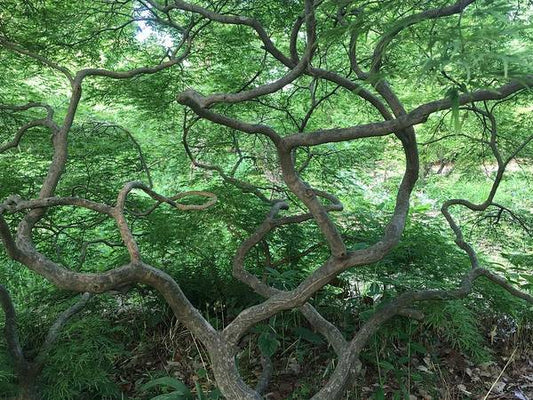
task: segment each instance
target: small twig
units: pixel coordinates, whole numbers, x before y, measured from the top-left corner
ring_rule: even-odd
[[[194,335],[193,335],[191,331],[190,334],[192,338],[197,351],[204,369],[206,372],[206,377],[208,382],[211,382],[211,380],[208,373],[208,368],[203,356],[200,348]]]
[[[501,378],[506,369],[513,359],[514,356],[518,348],[516,346],[512,353],[505,365],[502,369],[500,373],[496,379],[491,386],[487,393],[483,398],[483,400],[486,400],[497,383]]]
[[[89,293],[83,293],[77,302],[60,314],[50,328],[43,344],[35,360],[39,367],[44,363],[52,346],[58,338],[62,329],[69,319],[82,310],[90,299],[92,295]]]

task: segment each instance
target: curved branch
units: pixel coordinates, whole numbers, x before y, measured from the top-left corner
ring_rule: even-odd
[[[127,71],[112,71],[94,68],[84,69],[77,72],[74,78],[70,75],[68,75],[72,88],[72,94],[70,100],[68,109],[63,124],[54,136],[54,152],[52,161],[49,167],[48,173],[42,185],[39,198],[43,198],[52,196],[66,165],[67,153],[67,140],[68,134],[72,126],[82,93],[82,84],[84,79],[88,76],[99,76],[108,77],[116,79],[127,79],[142,74],[153,74],[162,70],[170,67],[184,60],[187,56],[190,49],[190,40],[188,32],[183,35],[181,43],[177,47],[178,49],[187,44],[184,54],[177,58],[172,56],[170,60],[153,67],[145,67],[137,68]],[[38,220],[44,216],[45,209],[36,209],[26,215],[23,221],[19,224],[19,228],[18,232],[19,236],[27,238],[31,237],[31,231]]]
[[[322,316],[310,303],[306,303],[299,309],[314,329],[318,331],[321,335],[325,337],[328,342],[333,348],[337,356],[341,356],[347,349],[348,343],[338,328]]]
[[[30,51],[21,47],[17,44],[9,41],[4,37],[0,37],[0,45],[2,45],[6,48],[14,52],[19,54],[28,56],[51,68],[60,72],[65,75],[72,85],[74,81],[74,78],[71,72],[67,68],[63,67],[56,63],[50,60],[45,57],[38,54]]]
[[[278,201],[272,207],[264,222],[257,228],[255,232],[242,243],[237,251],[233,261],[233,276],[245,284],[264,297],[269,297],[277,295],[282,295],[286,292],[271,287],[244,269],[244,261],[246,256],[253,247],[263,240],[268,233],[276,227],[288,224],[301,222],[312,218],[312,214],[305,214],[293,216],[277,218],[278,213],[282,210],[288,209],[288,204],[282,201]],[[324,336],[330,342],[337,353],[340,353],[345,343],[342,335],[339,330],[326,320],[309,304],[304,304],[300,310],[312,326]],[[250,324],[239,321],[239,317],[228,325],[224,331],[224,338],[231,343],[237,343],[241,335],[252,325],[260,321],[260,319]],[[328,206],[331,212],[341,210],[343,206],[338,203]],[[329,196],[331,200],[337,200],[333,196]]]
[[[224,181],[240,189],[245,193],[251,193],[253,194],[262,201],[268,204],[273,204],[272,200],[268,199],[259,189],[259,188],[247,182],[225,173],[221,167],[208,164],[197,161],[190,148],[187,139],[190,128],[186,123],[186,117],[184,117],[183,126],[182,144],[183,144],[186,154],[194,166],[207,170],[216,171]]]
[[[384,54],[388,46],[400,32],[409,27],[426,20],[440,18],[460,13],[469,5],[476,1],[474,0],[459,0],[454,4],[449,6],[426,10],[420,13],[406,17],[397,22],[392,29],[382,36],[375,49],[373,55],[372,64],[369,72],[372,74],[379,72]]]
[[[176,9],[197,13],[210,20],[226,24],[243,25],[248,26],[255,30],[263,44],[265,50],[286,67],[292,70],[303,64],[296,53],[296,43],[298,31],[305,20],[303,17],[299,17],[295,24],[291,33],[291,58],[285,56],[273,43],[260,22],[252,18],[220,14],[192,4],[179,0],[165,7],[152,0],[149,0],[151,4],[159,10],[165,12]],[[329,80],[353,92],[370,103],[383,115],[391,115],[380,99],[359,84],[335,72],[313,67],[307,61],[303,73],[319,78]],[[254,88],[245,95],[236,94],[218,94],[210,101],[210,96],[197,98],[199,107],[203,107],[216,102],[237,102],[247,100],[270,92],[273,86],[269,86],[260,90]],[[292,72],[289,72],[289,77],[282,78],[276,83],[281,88],[292,76]],[[312,51],[308,42],[303,58],[307,58],[307,51]],[[309,31],[310,26],[314,28],[314,23],[308,25],[308,37],[315,37]],[[178,97],[178,102],[185,105],[185,100]]]
[[[8,349],[9,352],[15,364],[17,371],[23,371],[29,369],[29,364],[24,356],[20,342],[18,332],[16,314],[11,298],[7,289],[0,283],[0,303],[5,315],[5,321],[4,332]]]
[[[200,191],[192,191],[180,193],[170,198],[164,196],[159,194],[143,183],[138,181],[134,181],[125,184],[122,190],[118,194],[116,207],[113,210],[113,216],[116,221],[122,238],[129,252],[132,262],[139,262],[141,258],[139,248],[134,238],[124,214],[125,202],[128,195],[133,189],[139,189],[143,191],[158,202],[149,210],[141,214],[147,215],[150,213],[162,203],[167,203],[180,210],[203,210],[215,204],[218,198],[213,193]],[[188,205],[177,203],[176,200],[193,195],[206,197],[210,199],[206,203],[198,205]]]
[[[28,130],[35,127],[42,126],[50,128],[55,128],[48,120],[44,119],[36,120],[27,123],[22,126],[16,133],[13,139],[9,142],[5,144],[0,146],[0,154],[12,148],[17,147],[25,134]]]
[[[116,129],[121,131],[126,134],[133,144],[138,153],[141,166],[145,173],[148,181],[149,187],[153,187],[153,181],[151,175],[150,170],[146,162],[145,156],[141,146],[131,131],[122,126],[118,124],[105,122],[93,122],[95,129],[102,128],[103,131],[106,132],[108,128]]]
[[[358,331],[340,357],[337,365],[329,380],[318,393],[313,396],[310,400],[328,400],[341,398],[348,383],[352,381],[359,368],[359,355],[371,336],[379,330],[384,323],[398,315],[418,318],[422,316],[420,312],[410,309],[412,304],[423,301],[460,299],[467,296],[472,292],[473,282],[481,276],[485,277],[503,288],[513,295],[533,304],[533,296],[519,290],[510,285],[505,279],[483,268],[475,268],[468,272],[457,289],[447,290],[426,290],[404,293],[379,309]]]
[[[313,215],[319,227],[327,241],[333,256],[339,258],[345,257],[347,251],[343,240],[335,225],[328,215],[327,211],[317,198],[318,193],[301,180],[296,171],[291,151],[278,146],[278,153],[284,181],[290,189],[307,207]]]
[[[525,224],[527,223],[521,219],[518,215],[516,215],[514,211],[500,204],[492,202],[491,206],[498,208],[499,208],[498,219],[499,219],[502,213],[506,212],[510,215],[512,220],[516,221],[528,235],[533,237],[533,232],[530,227]]]
[[[490,138],[488,144],[497,162],[498,167],[495,178],[490,191],[485,201],[479,204],[475,204],[465,199],[450,199],[442,204],[441,211],[455,235],[455,242],[460,248],[466,252],[469,257],[472,268],[479,268],[479,261],[476,253],[474,249],[469,243],[465,241],[462,230],[450,213],[450,208],[457,205],[463,206],[473,211],[484,211],[490,206],[494,204],[494,199],[505,172],[508,163],[526,146],[533,140],[533,135],[529,136],[518,146],[515,149],[508,158],[504,160],[499,150],[497,143],[497,127],[494,115],[490,112],[484,111],[474,106],[469,109],[488,118],[490,122]]]
[[[182,10],[198,14],[210,20],[226,24],[241,25],[248,26],[255,30],[264,45],[266,50],[276,58],[286,59],[286,58],[271,40],[268,34],[259,21],[252,18],[222,14],[209,10],[200,6],[196,5],[180,0],[174,0],[172,4],[165,6],[160,5],[156,0],[147,0],[151,5],[160,11],[167,13],[172,10]]]
[[[406,128],[426,121],[429,116],[436,112],[452,108],[452,101],[446,98],[424,104],[405,114],[391,120],[360,125],[346,128],[342,128],[322,130],[306,133],[297,133],[283,138],[283,144],[289,148],[301,146],[314,146],[331,142],[337,142],[370,137],[375,137],[388,135],[394,132],[398,132]],[[483,89],[460,95],[458,101],[459,105],[486,100],[497,100],[502,99],[514,93],[522,90],[531,88],[533,85],[533,75],[529,75],[520,81],[513,81],[496,89]]]
[[[47,119],[52,120],[53,118],[54,112],[53,108],[49,105],[45,103],[37,102],[30,102],[23,105],[14,105],[0,104],[0,110],[5,110],[15,112],[19,112],[26,111],[32,108],[42,108],[46,110],[47,114]]]
[[[261,353],[261,361],[262,371],[255,388],[255,391],[260,394],[264,394],[268,388],[268,386],[272,377],[273,371],[273,366],[271,358],[267,354]]]
[[[191,32],[196,23],[192,22],[187,29],[182,32],[182,36],[179,43],[169,56],[170,59],[155,66],[141,67],[132,69],[125,71],[115,71],[98,68],[89,68],[78,71],[76,75],[75,80],[81,83],[86,76],[97,76],[106,77],[114,79],[129,79],[136,76],[146,74],[150,75],[171,67],[184,61],[190,54],[192,38],[198,33],[196,32]],[[184,47],[186,48],[179,57],[176,57],[177,52]]]
[[[292,191],[298,195],[311,211],[314,218],[319,222],[319,226],[329,242],[333,256],[307,278],[293,291],[272,293],[269,298],[262,303],[245,310],[239,314],[231,324],[227,326],[224,333],[226,338],[238,338],[254,324],[283,310],[301,306],[316,292],[344,270],[357,265],[363,265],[380,260],[391,249],[398,243],[402,234],[409,206],[409,197],[418,175],[418,159],[414,132],[404,132],[399,135],[405,150],[407,162],[406,171],[398,192],[394,214],[386,229],[383,237],[380,241],[366,249],[345,253],[344,243],[341,238],[323,206],[316,199],[316,193],[302,182],[295,173],[292,158],[287,150],[278,148],[285,179]],[[261,240],[269,229],[268,218],[263,225],[241,246],[234,260],[234,274],[240,279],[247,279],[246,283],[255,290],[264,290],[259,279],[241,269],[236,268],[236,264],[242,264],[247,251],[246,246],[250,248]],[[283,206],[279,204],[278,209],[272,209],[273,216]],[[269,297],[267,292],[264,297]]]
[[[313,97],[311,105],[302,120],[298,127],[299,132],[304,132],[307,125],[313,114],[318,108],[320,104],[329,98],[334,95],[341,86],[337,85],[334,89],[327,93],[323,96],[316,100],[313,93]],[[319,85],[317,81],[315,88]]]
[[[59,336],[61,330],[71,317],[78,313],[84,308],[91,297],[91,293],[84,293],[77,302],[60,314],[56,319],[48,331],[47,335],[39,351],[39,352],[34,361],[37,365],[42,366],[46,359],[53,345]]]
[[[217,103],[223,103],[232,104],[247,101],[258,97],[276,92],[302,75],[310,62],[315,48],[315,35],[316,23],[314,15],[314,8],[312,0],[305,0],[305,19],[307,30],[307,45],[304,54],[297,64],[291,67],[288,73],[281,78],[273,82],[258,86],[254,88],[231,94],[227,93],[209,95],[204,97],[197,94],[194,99],[200,108],[208,108]],[[183,2],[178,2],[168,7],[184,9],[186,5],[190,11],[198,12],[212,20],[219,20],[226,23],[239,23],[259,28],[257,32],[264,31],[256,21],[241,17],[234,18],[210,12],[200,7],[190,5]]]
[[[368,90],[360,84],[350,79],[332,71],[327,70],[315,67],[309,67],[308,73],[313,76],[328,80],[339,85],[352,92],[372,105],[386,120],[393,119],[393,117],[386,105],[380,98]]]
[[[188,191],[179,193],[171,197],[168,197],[161,195],[143,183],[138,181],[134,181],[126,184],[120,192],[117,201],[117,208],[123,212],[127,195],[134,189],[140,189],[152,198],[157,201],[157,204],[145,212],[139,215],[146,215],[150,213],[161,204],[166,203],[182,211],[201,210],[207,209],[215,204],[217,200],[217,196],[213,193],[204,191]],[[199,196],[208,198],[209,200],[202,204],[182,204],[175,201],[190,196]]]
[[[0,110],[6,110],[14,112],[19,112],[26,111],[32,108],[43,108],[47,112],[47,116],[41,119],[37,119],[29,122],[20,127],[11,141],[5,144],[0,146],[0,153],[12,148],[17,147],[25,134],[28,130],[34,127],[41,126],[48,127],[54,136],[59,130],[58,125],[53,121],[54,111],[48,104],[37,102],[31,102],[24,105],[16,106],[18,105],[10,105],[0,104]]]
[[[76,206],[88,209],[105,215],[112,216],[113,212],[113,208],[103,203],[94,202],[83,198],[75,197],[53,197],[28,200],[24,200],[15,194],[7,198],[4,202],[0,204],[0,214],[7,211],[12,213],[27,210],[41,209],[58,206]]]
[[[276,92],[303,74],[311,60],[315,48],[316,32],[315,34],[316,24],[314,13],[314,6],[312,0],[305,0],[305,17],[307,32],[307,43],[305,52],[303,56],[296,65],[290,67],[290,71],[283,77],[273,82],[256,87],[252,89],[231,94],[227,93],[221,94],[214,94],[207,96],[203,96],[194,90],[190,89],[181,93],[177,97],[177,101],[181,104],[189,106],[198,115],[214,122],[220,124],[249,133],[260,133],[268,137],[275,143],[279,143],[280,139],[273,129],[263,125],[253,125],[206,110],[211,106],[217,103],[222,103],[232,104],[251,100],[264,95]],[[190,7],[189,11],[195,10],[211,19],[229,23],[237,23],[237,21],[248,21],[254,26],[255,22],[250,22],[246,18],[240,17],[236,21],[233,18],[209,12],[207,10],[178,1],[173,5],[168,7],[183,9]]]
[[[399,241],[404,227],[409,205],[409,197],[418,175],[416,142],[411,134],[406,134],[401,137],[407,157],[407,168],[398,192],[394,214],[385,231],[383,238],[375,244],[367,248],[347,253],[345,257],[332,257],[299,284],[297,288],[287,292],[280,292],[273,294],[262,303],[242,311],[226,329],[224,333],[226,338],[239,337],[254,324],[281,311],[301,306],[317,291],[332,280],[335,276],[349,268],[360,265],[365,265],[382,259]],[[244,257],[244,247],[252,245],[260,241],[269,228],[266,221],[240,248],[235,259]],[[247,283],[255,289],[262,283],[252,275]],[[312,213],[315,219],[316,214]]]
[[[96,68],[92,68],[81,70],[76,74],[76,78],[81,81],[88,76],[97,76],[106,77],[114,79],[128,79],[143,74],[154,74],[177,64],[184,60],[188,55],[188,50],[185,54],[178,58],[172,59],[152,67],[140,67],[125,71],[115,71]]]
[[[178,102],[191,108],[197,115],[210,121],[240,131],[251,134],[260,134],[265,136],[272,140],[273,143],[279,143],[282,139],[271,127],[261,124],[253,124],[232,118],[226,116],[205,108],[202,105],[204,97],[192,89],[186,91],[179,94],[177,98]]]
[[[255,310],[262,309],[261,313],[254,316],[254,312],[249,309],[242,311],[224,330],[224,337],[228,342],[236,344],[244,333],[252,326],[256,323],[266,318],[264,315],[268,314],[267,306],[261,307],[272,298],[290,296],[291,292],[282,291],[271,287],[263,282],[254,275],[246,271],[244,267],[244,262],[247,255],[252,248],[263,240],[268,233],[275,227],[293,223],[303,222],[312,218],[312,214],[305,214],[280,218],[276,218],[280,210],[288,210],[288,204],[282,201],[278,201],[272,207],[269,213],[262,224],[239,247],[233,260],[233,276],[250,287],[257,293],[264,297],[269,298]],[[309,318],[311,323],[314,325],[314,321],[318,321],[322,318],[314,312],[312,308],[306,307],[304,315]],[[331,211],[337,211],[342,209],[342,205],[339,203],[328,206]],[[332,336],[335,348],[338,348],[339,338],[340,333]],[[297,305],[299,306],[304,305],[305,301]],[[281,310],[277,310],[270,315],[273,315]]]

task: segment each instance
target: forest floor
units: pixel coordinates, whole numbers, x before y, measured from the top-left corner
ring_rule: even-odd
[[[425,372],[430,379],[411,383],[411,391],[405,396],[411,400],[466,400],[473,399],[494,400],[498,399],[515,400],[533,400],[533,350],[500,348],[493,355],[493,361],[476,364],[460,353],[452,349],[441,349],[439,356],[440,363],[436,364],[428,357],[412,358],[411,363],[415,370]],[[375,395],[378,385],[378,374],[370,373],[365,376],[358,399],[376,399]],[[401,392],[396,383],[383,385],[385,398],[396,399],[395,395]]]
[[[346,400],[378,400],[382,399],[437,400],[533,400],[533,362],[532,331],[503,341],[492,338],[491,361],[477,363],[439,340],[436,345],[428,347],[428,354],[413,354],[404,364],[403,368],[395,370],[366,365],[347,396]],[[153,332],[153,339],[133,349],[134,357],[117,362],[115,379],[125,394],[134,398],[148,398],[147,394],[139,391],[141,384],[160,376],[161,372],[180,380],[190,387],[194,387],[197,381],[208,394],[216,385],[207,365],[207,355],[197,340],[177,323],[171,328]],[[324,348],[308,353],[308,357],[298,360],[289,350],[278,358],[274,366],[276,371],[270,385],[270,392],[264,397],[270,400],[300,400],[309,399],[320,385],[326,382],[333,365],[328,349]],[[253,381],[261,372],[259,357],[250,346],[245,345],[240,355],[240,366],[249,381]],[[490,345],[491,335],[487,331],[487,345]],[[405,349],[397,348],[398,353],[405,354]]]

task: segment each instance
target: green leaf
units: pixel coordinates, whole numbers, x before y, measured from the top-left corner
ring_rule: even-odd
[[[196,381],[195,386],[197,393],[197,400],[207,400],[207,398],[204,393],[198,381],[197,383]]]
[[[259,337],[258,341],[258,345],[262,353],[270,357],[274,354],[279,347],[280,343],[271,332],[263,332]]]
[[[411,379],[415,382],[422,382],[424,379],[422,375],[418,373],[411,373]]]
[[[413,342],[409,343],[411,353],[416,352],[421,354],[425,354],[427,353],[427,349],[424,346],[417,342]]]
[[[298,327],[294,329],[294,331],[299,337],[311,343],[316,344],[321,344],[324,342],[322,337],[319,335],[304,327]]]
[[[382,387],[379,387],[374,394],[374,400],[385,400],[385,396],[384,391]]]
[[[175,391],[176,392],[166,393],[168,394],[163,394],[150,398],[150,400],[178,400],[191,399],[192,397],[184,395],[180,393]]]
[[[457,87],[452,87],[447,91],[446,96],[450,99],[452,107],[451,106],[452,115],[452,119],[453,127],[456,132],[459,132],[461,127],[459,115],[459,92]]]
[[[379,283],[375,282],[373,282],[370,286],[368,290],[368,294],[369,296],[373,296],[381,293],[381,288]]]
[[[215,388],[209,393],[208,398],[210,400],[219,400],[222,396],[222,394],[218,388]]]
[[[384,370],[389,371],[395,370],[395,366],[391,363],[387,361],[383,360],[379,362],[379,366],[384,369]]]
[[[201,368],[199,369],[198,369],[196,373],[199,378],[204,378],[207,376],[207,372],[206,369],[202,368]]]
[[[399,364],[407,364],[409,362],[410,358],[406,356],[403,356],[399,358],[398,361]]]
[[[174,388],[176,393],[182,396],[192,396],[191,392],[186,385],[182,382],[174,378],[170,377],[163,377],[161,378],[155,379],[145,384],[140,388],[145,391],[146,391],[155,387],[161,387],[161,386]]]
[[[419,205],[413,206],[412,211],[417,213],[421,213],[429,210],[433,207],[432,206],[431,204],[421,204]]]

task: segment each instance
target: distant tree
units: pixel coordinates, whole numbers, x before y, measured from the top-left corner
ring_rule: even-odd
[[[334,372],[312,399],[340,399],[360,368],[359,356],[367,341],[382,325],[398,315],[423,320],[424,315],[416,306],[422,302],[461,299],[471,294],[475,280],[484,278],[532,304],[533,297],[484,266],[472,244],[465,238],[452,210],[461,206],[478,213],[492,206],[506,213],[509,209],[493,201],[507,165],[533,140],[533,135],[517,137],[512,148],[501,149],[496,107],[503,102],[527,94],[533,84],[533,76],[523,69],[531,65],[531,32],[525,29],[533,11],[527,1],[369,1],[203,1],[113,0],[64,2],[4,0],[0,12],[0,45],[2,82],[0,113],[4,127],[20,126],[0,147],[0,153],[11,154],[31,131],[48,132],[44,143],[52,142],[50,161],[35,198],[24,198],[23,189],[6,197],[0,206],[0,234],[7,256],[63,289],[79,293],[101,293],[140,284],[152,287],[164,297],[178,319],[205,345],[218,387],[228,400],[260,399],[270,372],[267,367],[257,389],[244,382],[235,363],[239,341],[252,327],[283,311],[298,309],[313,328],[327,340],[338,356]],[[221,330],[216,330],[185,296],[179,283],[159,266],[151,264],[141,251],[143,238],[132,234],[128,198],[134,190],[143,192],[156,203],[145,215],[164,203],[180,211],[204,210],[216,203],[215,193],[192,191],[166,196],[149,183],[126,182],[112,204],[99,193],[59,195],[69,161],[69,147],[77,119],[86,112],[82,99],[85,88],[91,95],[88,104],[100,96],[105,105],[107,93],[129,93],[163,122],[168,90],[180,89],[172,95],[186,112],[181,130],[186,153],[193,165],[219,175],[225,182],[257,197],[265,206],[265,219],[241,244],[233,258],[233,276],[265,299],[242,311]],[[387,301],[348,339],[309,303],[315,294],[345,271],[381,261],[401,240],[409,210],[410,197],[419,175],[419,149],[415,127],[448,110],[459,132],[462,115],[476,116],[482,124],[481,146],[489,150],[498,168],[487,198],[478,205],[465,199],[449,199],[441,209],[460,249],[468,256],[471,266],[455,289],[411,289]],[[334,194],[301,178],[322,146],[392,136],[404,149],[405,171],[397,192],[394,210],[379,241],[352,249],[347,245],[330,213],[341,213],[344,207]],[[122,243],[130,258],[121,266],[109,266],[103,271],[82,269],[53,260],[36,241],[39,224],[53,208],[78,207],[114,220]],[[292,289],[274,287],[244,267],[249,253],[277,228],[312,221],[318,226],[330,256]],[[234,138],[229,151],[237,160],[232,170],[201,160],[190,143],[190,129],[205,121],[202,127]],[[236,173],[246,160],[239,147],[240,137],[255,137],[264,155],[267,187]],[[61,98],[68,83],[68,106],[31,100],[31,88],[20,89],[31,76],[42,76],[38,84],[49,88],[49,98]],[[15,182],[22,180],[22,170],[2,171]],[[205,196],[205,203],[195,204],[181,200],[189,196]],[[306,207],[303,213],[287,213],[290,204]],[[6,330],[14,333],[14,318],[6,318]],[[117,81],[134,79],[138,86],[125,86]],[[152,74],[161,75],[161,80],[141,80]],[[6,313],[13,312],[6,299]]]

